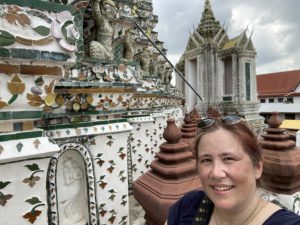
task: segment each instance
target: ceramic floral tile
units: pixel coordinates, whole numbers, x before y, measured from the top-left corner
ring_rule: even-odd
[[[127,161],[127,141],[128,132],[116,133],[113,134],[96,136],[95,141],[96,145],[90,147],[93,154],[95,165],[96,182],[97,196],[102,196],[98,201],[99,208],[98,213],[101,223],[106,224],[129,224],[128,217],[129,210],[128,197],[128,184]]]

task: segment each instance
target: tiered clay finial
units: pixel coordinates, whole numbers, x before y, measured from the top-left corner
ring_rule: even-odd
[[[201,120],[201,117],[198,111],[194,108],[190,113],[191,117],[194,122],[198,123],[199,120]]]
[[[264,188],[265,188],[276,193],[285,194],[292,194],[296,192],[300,191],[300,178],[299,180],[300,172],[299,168],[300,166],[300,148],[295,148],[295,141],[289,140],[289,136],[285,129],[278,128],[282,122],[277,112],[273,112],[271,117],[268,121],[270,128],[264,129],[265,133],[261,135],[263,139],[259,141],[262,148],[263,148],[264,159],[264,163],[263,176],[262,174]]]
[[[210,118],[217,118],[221,116],[221,115],[217,109],[213,107],[209,106],[207,112],[207,116]]]
[[[160,145],[160,152],[155,155],[157,159],[152,162],[150,166],[152,169],[140,177],[133,185],[133,192],[136,199],[142,206],[145,211],[146,224],[151,225],[163,225],[167,218],[168,208],[186,193],[192,190],[199,189],[201,186],[199,177],[196,174],[196,160],[192,159],[192,153],[186,150],[189,146],[185,143],[179,142],[181,135],[179,128],[175,124],[175,119],[168,119],[167,126],[163,135],[167,142]]]
[[[188,144],[189,146],[188,150],[192,152],[194,157],[195,155],[195,147],[194,140],[197,134],[197,125],[195,121],[195,120],[192,119],[192,112],[190,113],[186,113],[185,115],[184,122],[181,128],[182,136],[181,140],[180,141]]]

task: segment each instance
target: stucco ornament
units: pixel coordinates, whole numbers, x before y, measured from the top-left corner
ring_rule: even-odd
[[[87,217],[86,203],[87,202],[86,195],[86,191],[85,187],[86,185],[82,164],[76,161],[80,160],[71,154],[67,156],[63,156],[62,162],[59,165],[60,172],[58,178],[57,177],[59,186],[58,190],[59,196],[58,194],[59,203],[58,201],[59,216],[60,224],[65,225],[85,225],[87,222]]]
[[[115,3],[111,0],[93,0],[92,3],[93,16],[95,21],[96,27],[96,41],[91,41],[90,46],[90,56],[94,58],[102,59],[107,60],[112,60],[113,58],[112,44],[113,34],[113,24],[117,14],[116,9]]]
[[[11,94],[12,94],[11,98],[7,101],[2,101],[0,96],[0,109],[5,107],[13,103],[17,99],[19,95],[23,93],[25,89],[25,84],[18,75],[19,74],[14,74],[11,80],[7,82],[7,87]]]
[[[65,11],[58,13],[55,21],[54,19],[51,25],[51,32],[53,36],[57,39],[59,43],[62,48],[68,51],[73,52],[77,50],[76,45],[76,41],[80,38],[80,34],[77,27],[76,26],[73,21],[73,17],[69,11]]]

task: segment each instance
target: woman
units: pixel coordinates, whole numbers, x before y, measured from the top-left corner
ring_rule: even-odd
[[[255,136],[238,115],[228,115],[220,119],[213,119],[209,118],[201,120],[198,125],[200,132],[196,140],[196,155],[198,163],[198,172],[203,187],[203,191],[193,191],[187,194],[170,208],[166,225],[194,225],[198,224],[213,225],[300,225],[300,217],[292,212],[285,210],[274,204],[263,200],[257,196],[256,191],[258,181],[261,177],[263,165],[262,152],[258,144]]]

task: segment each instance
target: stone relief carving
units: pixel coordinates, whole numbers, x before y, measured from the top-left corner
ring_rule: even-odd
[[[58,162],[57,184],[58,192],[58,203],[59,219],[60,225],[84,225],[88,222],[87,202],[87,198],[86,181],[85,177],[83,160],[79,153],[71,150],[64,153]]]
[[[95,58],[108,60],[112,60],[113,58],[112,43],[114,31],[113,30],[114,19],[116,18],[117,13],[115,3],[111,0],[92,0],[92,9],[96,27],[96,41],[91,41],[90,46],[90,56]]]
[[[84,184],[84,188],[82,192],[82,196],[85,196],[86,205],[83,201],[80,203],[86,211],[81,211],[86,213],[85,221],[83,219],[79,222],[73,224],[80,225],[82,220],[86,222],[84,225],[89,221],[89,225],[98,225],[97,211],[96,196],[94,170],[94,166],[92,160],[91,155],[89,151],[84,145],[74,142],[75,143],[67,143],[60,145],[61,150],[55,155],[51,158],[47,174],[48,180],[47,184],[48,196],[48,214],[49,224],[54,225],[61,225],[62,222],[60,217],[63,212],[63,207],[60,208],[60,202],[64,200],[59,197],[63,194],[61,187],[64,184],[66,175],[63,175],[63,162],[65,162],[64,157],[70,158],[76,160],[77,164],[81,167],[81,171],[83,175]],[[74,181],[75,179],[75,174],[79,175],[81,172],[74,172]],[[76,188],[76,183],[79,184],[78,180],[73,184]],[[78,142],[82,142],[79,139]],[[87,214],[88,210],[89,214]]]

